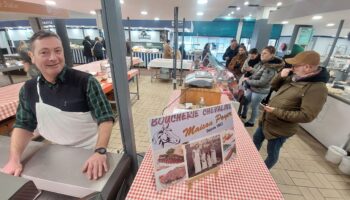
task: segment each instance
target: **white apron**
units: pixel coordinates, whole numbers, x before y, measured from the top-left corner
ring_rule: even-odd
[[[201,167],[200,154],[200,150],[198,149],[194,149],[193,152],[194,157],[193,159],[195,171],[196,174],[201,171]]]
[[[216,150],[215,149],[211,149],[211,157],[213,164],[216,164],[217,163]]]
[[[37,89],[39,101],[36,105],[36,115],[38,124],[37,128],[41,136],[50,141],[57,144],[75,147],[79,147],[89,149],[93,149],[96,145],[98,134],[97,136],[98,127],[96,121],[92,117],[91,112],[69,112],[63,111],[53,106],[43,103],[40,93],[39,84],[39,76],[37,82]]]

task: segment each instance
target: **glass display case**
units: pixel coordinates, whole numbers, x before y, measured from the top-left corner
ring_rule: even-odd
[[[330,76],[329,84],[327,84],[329,93],[332,97],[336,98],[346,103],[350,104],[350,56],[346,55],[337,55],[333,56],[327,68],[329,70]]]

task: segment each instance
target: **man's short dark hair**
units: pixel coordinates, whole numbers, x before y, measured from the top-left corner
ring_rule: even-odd
[[[167,43],[170,43],[170,40],[166,40]]]
[[[32,36],[29,41],[30,47],[32,51],[34,48],[34,46],[33,45],[36,40],[39,40],[50,37],[55,37],[60,40],[61,40],[59,36],[55,33],[51,31],[43,30],[41,30],[39,31],[32,35]]]
[[[249,50],[249,54],[258,54],[258,52],[257,48],[253,48]]]
[[[236,39],[232,39],[231,42],[232,43],[233,42],[237,42],[237,40]]]
[[[275,54],[276,50],[274,46],[268,46],[263,49],[263,50],[267,49],[265,50],[269,51],[270,54]]]

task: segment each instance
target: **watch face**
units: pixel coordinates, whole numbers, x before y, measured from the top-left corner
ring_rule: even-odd
[[[107,151],[106,148],[99,148],[94,151],[100,154],[106,154]]]

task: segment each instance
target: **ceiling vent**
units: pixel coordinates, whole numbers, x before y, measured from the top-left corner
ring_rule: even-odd
[[[247,6],[252,7],[260,7],[260,5],[256,4],[250,4]]]

